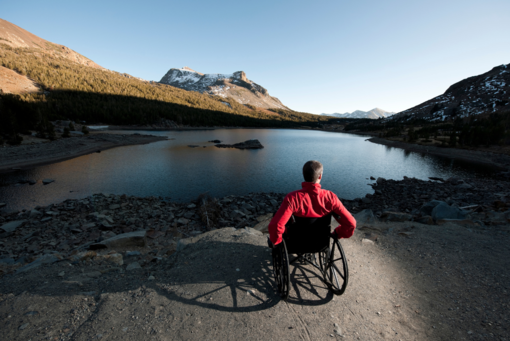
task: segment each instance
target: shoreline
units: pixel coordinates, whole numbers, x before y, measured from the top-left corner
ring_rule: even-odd
[[[117,147],[133,145],[141,145],[166,140],[166,137],[147,135],[124,135],[104,133],[97,133],[86,136],[72,137],[49,142],[30,145],[23,145],[0,148],[0,174],[10,173],[35,167],[60,162],[96,152],[99,152]]]
[[[383,145],[390,147],[398,148],[413,152],[432,155],[441,157],[480,165],[492,168],[496,171],[507,171],[510,167],[510,156],[489,152],[451,148],[445,148],[433,146],[425,146],[396,141],[393,141],[377,137],[373,137],[366,140],[373,143]]]

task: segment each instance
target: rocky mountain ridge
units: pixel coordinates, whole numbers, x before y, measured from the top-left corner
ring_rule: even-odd
[[[374,109],[364,112],[366,111],[357,110],[351,113],[348,112],[344,113],[338,113],[328,114],[324,113],[321,115],[327,116],[331,116],[341,118],[361,118],[376,119],[389,117],[395,114],[394,112],[389,112],[379,108],[374,108]]]
[[[401,120],[406,121],[412,119],[423,119],[434,122],[439,122],[460,117],[460,118],[506,112],[510,111],[510,64],[504,64],[495,67],[491,70],[483,74],[467,78],[450,86],[445,93],[404,111],[398,113],[390,118],[393,120]]]
[[[244,105],[249,105],[265,109],[275,108],[284,109],[289,109],[282,104],[278,98],[270,96],[267,89],[248,79],[244,71],[238,71],[231,74],[206,74],[198,72],[188,67],[179,68],[174,68],[170,69],[159,82],[190,91],[194,91],[211,95],[225,98],[229,97]]]

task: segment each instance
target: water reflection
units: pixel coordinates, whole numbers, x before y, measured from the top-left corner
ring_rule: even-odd
[[[216,130],[169,132],[151,132],[158,135],[165,135],[176,139],[144,145],[123,147],[87,155],[70,160],[17,173],[0,176],[0,202],[6,202],[8,210],[29,209],[37,205],[46,205],[70,198],[81,198],[98,192],[144,196],[160,196],[179,201],[195,200],[200,193],[209,192],[212,196],[243,195],[252,192],[288,192],[299,188],[302,180],[301,166],[310,159],[320,160],[324,165],[323,187],[333,191],[343,198],[352,199],[373,191],[365,179],[371,176],[398,180],[405,176],[426,179],[431,176],[439,177],[484,175],[486,170],[453,161],[416,153],[368,142],[364,136],[315,131],[251,129],[221,129]],[[220,149],[206,141],[218,139],[226,143],[238,143],[253,138],[258,138],[266,148],[259,150]],[[40,180],[33,186],[16,184],[21,179]],[[46,178],[56,179],[54,183],[45,186],[39,181]],[[192,149],[187,145],[200,145]]]

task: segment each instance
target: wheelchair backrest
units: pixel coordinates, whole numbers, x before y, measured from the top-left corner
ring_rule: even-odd
[[[331,227],[330,227],[332,213],[319,218],[309,218],[292,216],[288,223],[286,225],[286,231],[283,236],[284,237],[288,253],[296,254],[320,252],[329,246]]]

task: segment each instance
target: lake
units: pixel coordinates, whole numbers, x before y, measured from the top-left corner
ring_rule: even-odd
[[[139,196],[159,196],[176,201],[184,202],[196,199],[199,194],[207,192],[215,198],[230,195],[245,195],[252,192],[287,192],[301,188],[302,166],[306,161],[314,159],[324,163],[322,187],[334,191],[340,198],[353,199],[374,191],[366,184],[374,182],[366,179],[371,176],[398,180],[406,176],[422,179],[457,176],[463,177],[484,176],[490,171],[479,167],[462,165],[456,161],[410,152],[365,141],[368,137],[348,134],[306,130],[274,129],[219,129],[195,131],[138,132],[166,136],[173,139],[150,144],[121,147],[15,173],[0,175],[0,201],[7,204],[5,210],[12,211],[57,203],[69,198],[81,198],[97,193],[125,194]],[[229,144],[257,138],[265,148],[258,150],[221,149],[206,141],[217,139]],[[21,179],[39,180],[36,185],[18,184]],[[43,185],[40,180],[48,178],[55,179],[54,183]],[[199,148],[191,148],[187,145],[199,145]]]

